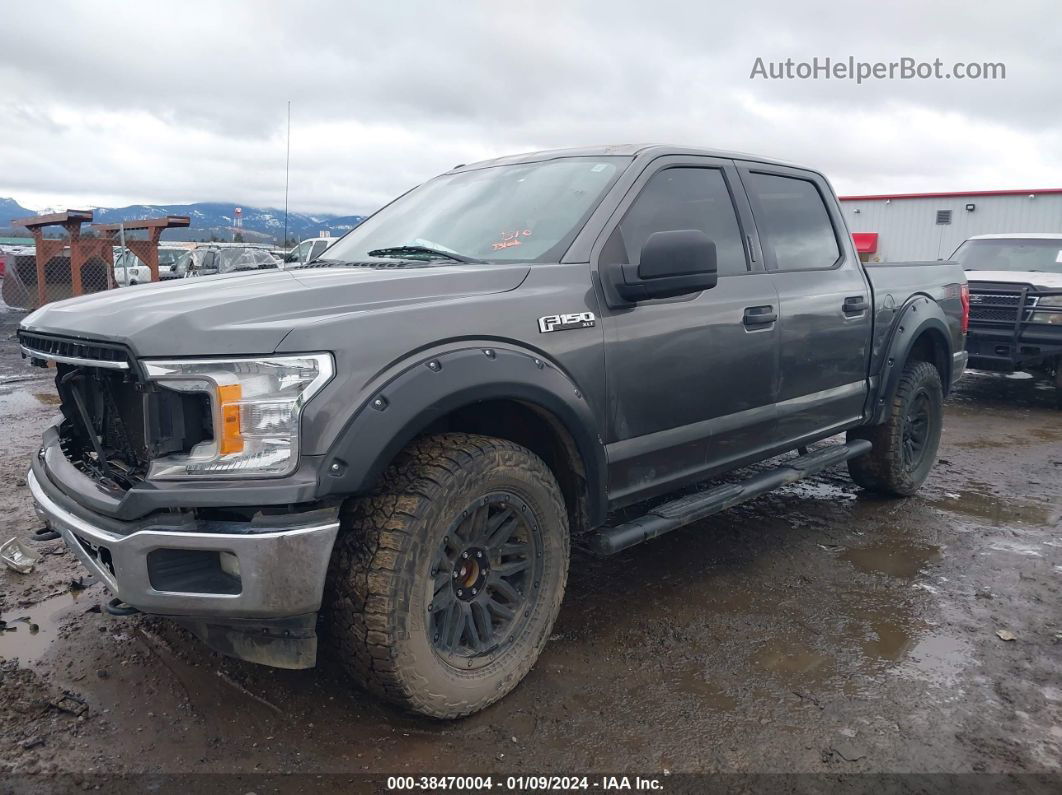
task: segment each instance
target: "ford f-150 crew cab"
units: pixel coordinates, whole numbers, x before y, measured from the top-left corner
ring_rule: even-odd
[[[970,326],[967,344],[971,367],[1002,372],[1024,371],[1052,378],[1062,398],[1062,234],[996,234],[973,237],[961,244],[952,257],[967,271],[970,289]]]
[[[942,421],[942,401],[965,367],[966,277],[955,263],[861,265],[830,185],[817,171],[743,155],[668,146],[615,146],[530,154],[457,167],[394,200],[304,267],[103,293],[48,305],[24,319],[18,335],[25,356],[37,364],[54,363],[62,415],[46,433],[27,480],[40,516],[117,598],[142,612],[171,616],[221,652],[274,666],[307,667],[316,663],[318,631],[356,678],[380,695],[427,715],[453,717],[476,711],[510,691],[531,668],[550,634],[565,589],[572,543],[612,554],[845,460],[857,484],[882,494],[911,495],[935,462]],[[713,485],[706,480],[771,458],[779,459]]]

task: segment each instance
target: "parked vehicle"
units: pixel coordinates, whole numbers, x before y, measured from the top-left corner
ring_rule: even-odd
[[[311,667],[316,661],[318,616],[348,670],[376,693],[423,714],[450,718],[475,712],[503,696],[527,674],[546,642],[563,597],[572,543],[612,554],[844,461],[863,488],[899,497],[916,492],[934,464],[942,423],[942,401],[965,368],[966,278],[954,262],[861,265],[831,187],[819,172],[743,155],[662,146],[617,146],[524,155],[458,167],[407,193],[358,226],[313,263],[296,269],[213,279],[173,294],[158,286],[44,308],[22,321],[18,340],[33,363],[54,361],[65,418],[47,431],[27,479],[42,518],[119,599],[145,612],[171,616],[223,653],[278,667]],[[785,455],[723,485],[701,486],[710,477]],[[846,441],[808,448],[842,432]]]
[[[328,247],[335,243],[340,238],[324,237],[306,239],[294,247],[283,257],[285,263],[305,264],[316,259],[322,255]]]
[[[1062,396],[1062,234],[997,234],[972,237],[960,245],[952,257],[967,271],[970,288],[970,327],[967,343],[971,367],[1004,372],[1022,371],[1051,378]]]
[[[129,250],[117,247],[114,257],[114,275],[115,283],[120,287],[125,287],[152,282],[152,275],[149,267]]]
[[[278,268],[280,264],[277,258],[265,248],[252,246],[229,246],[227,247],[198,247],[187,260],[180,260],[175,266],[177,272],[189,277],[234,273]]]

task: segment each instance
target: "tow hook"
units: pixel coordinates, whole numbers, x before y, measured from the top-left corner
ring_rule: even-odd
[[[35,543],[42,543],[54,540],[60,538],[60,534],[48,527],[43,527],[38,529],[30,536],[30,540]]]
[[[107,613],[113,616],[122,617],[134,615],[140,612],[138,609],[124,602],[117,598],[112,598],[104,607]]]

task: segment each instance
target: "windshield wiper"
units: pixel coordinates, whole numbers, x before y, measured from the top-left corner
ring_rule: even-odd
[[[394,268],[414,268],[429,267],[427,260],[398,260],[391,262],[383,262],[375,260],[363,261],[353,261],[319,258],[308,262],[289,266],[287,270],[308,269],[339,267],[387,269]]]
[[[375,249],[367,252],[368,256],[375,257],[388,257],[418,254],[444,258],[463,263],[476,263],[483,264],[482,260],[451,252],[425,246],[413,245],[402,245]]]

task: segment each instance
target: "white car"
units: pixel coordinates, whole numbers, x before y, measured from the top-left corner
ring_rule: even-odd
[[[129,250],[116,247],[114,260],[115,280],[119,286],[128,286],[151,281],[150,268],[141,260]],[[186,254],[187,248],[161,247],[158,250],[158,258],[159,280],[166,280],[180,277],[175,268],[176,264],[182,255]]]
[[[114,264],[114,274],[116,283],[121,287],[151,282],[151,269],[130,251],[119,249],[115,255]]]
[[[1062,396],[1062,233],[1012,233],[984,235],[969,238],[958,247],[951,258],[961,264],[967,273],[970,291],[970,324],[966,346],[969,353],[969,366],[976,369],[1010,372],[1023,371],[1052,378]]]

